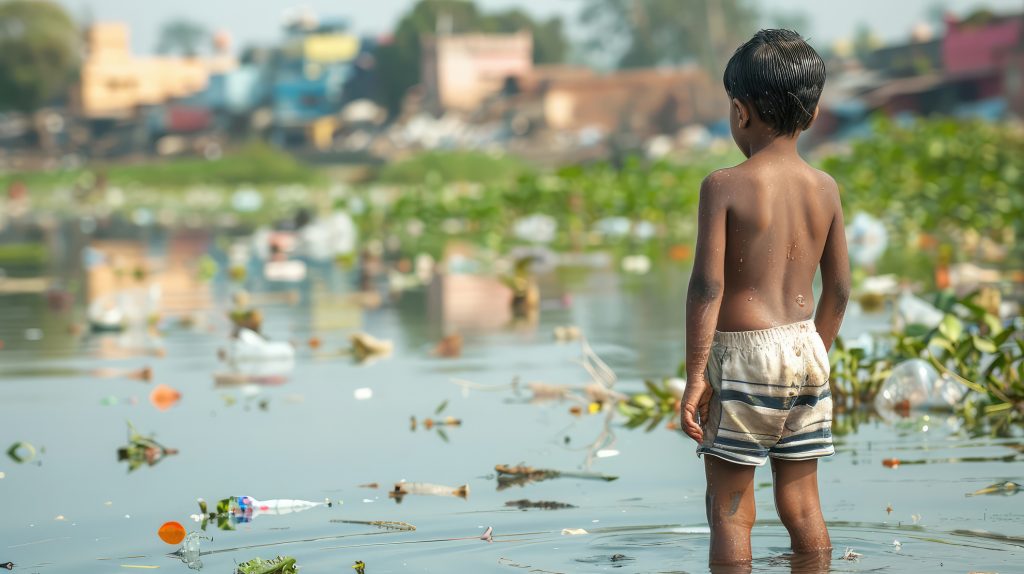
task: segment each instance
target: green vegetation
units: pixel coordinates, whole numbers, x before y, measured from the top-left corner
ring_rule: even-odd
[[[30,113],[45,105],[67,87],[71,81],[78,60],[78,33],[75,25],[65,10],[55,3],[47,1],[11,0],[0,3],[0,107],[0,111],[14,110]]]
[[[1017,323],[1003,324],[992,311],[993,291],[983,291],[958,299],[947,293],[936,295],[935,305],[946,313],[940,325],[933,329],[920,325],[907,325],[904,329],[875,337],[876,352],[870,353],[863,349],[847,347],[839,338],[831,355],[832,364],[831,387],[838,410],[854,409],[872,400],[895,366],[904,361],[919,358],[931,362],[940,373],[968,387],[971,391],[964,403],[956,407],[970,426],[980,423],[991,425],[993,431],[1005,430],[1012,423],[1024,423],[1024,331]]]
[[[48,260],[48,251],[45,245],[41,243],[4,243],[0,245],[0,267],[6,267],[10,266],[19,267],[38,267],[44,265]]]
[[[531,169],[521,161],[508,155],[468,151],[437,152],[427,151],[404,160],[387,164],[379,173],[376,179],[379,183],[414,185],[432,182],[436,185],[443,183],[458,183],[462,182],[489,183],[514,181],[520,176],[530,173]]]
[[[889,231],[890,244],[910,246],[934,243],[929,249],[933,265],[942,253],[944,257],[977,259],[978,253],[964,252],[963,246],[979,243],[968,239],[974,235],[1019,251],[1019,239],[1024,236],[1024,169],[1020,158],[1024,156],[1024,130],[1000,124],[942,118],[921,120],[904,125],[883,119],[877,119],[872,137],[855,142],[850,153],[825,159],[821,166],[836,179],[843,191],[844,205],[849,213],[866,212],[882,219]]]
[[[609,245],[592,231],[599,220],[615,217],[625,218],[634,226],[643,220],[654,230],[653,238],[637,239],[628,234],[616,240],[637,245],[654,238],[663,241],[690,242],[695,231],[694,219],[701,181],[709,172],[735,163],[739,154],[705,156],[685,165],[631,159],[619,170],[607,163],[563,168],[551,174],[525,173],[516,179],[469,185],[450,185],[432,177],[421,177],[419,183],[407,186],[392,201],[366,201],[373,208],[360,219],[364,236],[379,237],[393,235],[401,240],[402,248],[411,254],[424,251],[438,255],[446,242],[454,237],[471,240],[497,250],[519,243],[527,243],[529,238],[515,238],[514,228],[518,219],[536,214],[550,216],[558,226],[552,244],[556,248],[585,248],[594,244]]]
[[[315,184],[324,182],[324,178],[319,172],[304,165],[288,154],[261,142],[253,141],[217,160],[187,158],[127,165],[95,165],[87,169],[62,170],[39,172],[11,173],[0,175],[0,185],[7,186],[16,181],[22,181],[33,191],[48,191],[54,188],[78,186],[91,187],[99,176],[105,177],[107,185],[129,189],[142,187],[163,190],[178,190],[191,186],[215,187],[220,186]]]

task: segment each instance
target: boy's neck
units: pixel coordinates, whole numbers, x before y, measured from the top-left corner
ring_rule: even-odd
[[[749,149],[749,157],[752,158],[757,154],[780,155],[799,155],[797,147],[798,134],[790,136],[782,136],[768,135],[750,142]]]

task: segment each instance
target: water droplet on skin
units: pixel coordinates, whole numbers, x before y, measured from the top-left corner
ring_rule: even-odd
[[[739,263],[743,263],[744,259],[743,261],[743,258],[740,258],[739,261]]]
[[[798,294],[796,297],[796,303],[801,307],[805,306],[806,301],[804,296],[802,294]]]

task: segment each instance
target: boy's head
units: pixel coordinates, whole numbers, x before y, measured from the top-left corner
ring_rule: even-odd
[[[737,49],[727,64],[723,79],[726,92],[733,101],[733,124],[744,123],[743,114],[753,112],[777,136],[792,136],[808,128],[816,116],[818,102],[826,77],[825,63],[817,52],[796,32],[782,29],[766,29],[758,32],[748,41]]]

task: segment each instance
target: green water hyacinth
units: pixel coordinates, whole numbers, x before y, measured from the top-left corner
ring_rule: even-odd
[[[277,558],[270,560],[264,560],[260,558],[255,558],[239,565],[236,570],[236,574],[296,574],[298,571],[295,558],[278,556]]]

